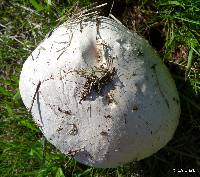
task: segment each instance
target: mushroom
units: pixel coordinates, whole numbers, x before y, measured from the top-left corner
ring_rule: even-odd
[[[152,155],[166,145],[173,136],[178,124],[180,113],[180,107],[179,98],[175,84],[169,72],[153,48],[142,38],[135,33],[131,32],[121,24],[109,18],[99,16],[96,18],[87,18],[78,22],[67,22],[58,27],[48,36],[39,45],[32,53],[25,62],[20,77],[19,88],[24,104],[31,113],[35,122],[37,123],[47,140],[63,153],[71,156],[81,163],[92,166],[104,168],[115,167],[133,161],[138,161]]]

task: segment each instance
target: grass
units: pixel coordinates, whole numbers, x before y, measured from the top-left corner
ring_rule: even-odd
[[[183,0],[171,1],[163,0],[151,1],[145,0],[116,2],[113,9],[113,14],[125,25],[131,30],[135,31],[146,38],[159,53],[170,70],[172,75],[175,79],[181,100],[182,113],[181,114],[180,123],[173,139],[162,149],[158,153],[135,164],[131,163],[116,169],[97,169],[85,166],[63,155],[48,143],[44,146],[44,140],[40,131],[32,121],[31,117],[27,112],[23,104],[19,94],[18,87],[19,76],[23,63],[33,50],[50,30],[54,28],[58,23],[56,20],[73,11],[73,7],[74,1],[64,3],[56,1],[43,1],[43,3],[39,3],[35,0],[14,0],[10,1],[0,0],[0,105],[0,176],[4,177],[19,176],[29,176],[44,177],[48,176],[57,177],[71,176],[76,177],[88,176],[93,177],[143,177],[198,176],[200,172],[200,121],[199,117],[200,113],[200,32],[200,0]],[[89,0],[81,1],[81,6],[89,5],[91,3]],[[184,173],[180,170],[191,170],[194,172],[188,173]]]

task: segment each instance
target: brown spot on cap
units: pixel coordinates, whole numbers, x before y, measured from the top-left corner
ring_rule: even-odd
[[[132,109],[132,113],[134,111],[138,111],[138,109],[139,109],[137,105],[133,105]]]
[[[112,118],[112,116],[110,115],[104,115],[105,118]]]
[[[108,133],[104,131],[103,130],[100,134],[103,136],[108,136]]]

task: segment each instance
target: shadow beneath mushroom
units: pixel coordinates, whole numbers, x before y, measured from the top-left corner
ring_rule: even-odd
[[[142,169],[145,176],[152,176],[150,177],[160,176],[164,177],[181,175],[192,176],[199,176],[200,172],[198,171],[199,167],[200,159],[199,155],[200,139],[199,128],[200,123],[199,119],[200,103],[199,99],[198,94],[196,94],[190,82],[185,80],[185,71],[176,64],[175,63],[165,62],[165,63],[170,70],[175,81],[179,93],[181,105],[181,115],[179,120],[179,124],[174,136],[170,142],[163,148],[152,156],[143,160],[139,161],[137,164],[138,169]]]

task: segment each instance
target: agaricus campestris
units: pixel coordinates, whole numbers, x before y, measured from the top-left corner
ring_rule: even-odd
[[[34,120],[38,125],[49,142],[65,154],[73,156],[77,160],[82,163],[96,167],[108,168],[109,167],[116,167],[125,163],[142,159],[151,155],[166,145],[173,135],[178,124],[180,113],[179,97],[174,82],[167,69],[152,47],[146,41],[117,22],[109,18],[100,16],[96,18],[90,18],[72,23],[65,23],[54,30],[32,53],[24,63],[20,78],[20,92],[24,103],[32,114]]]

